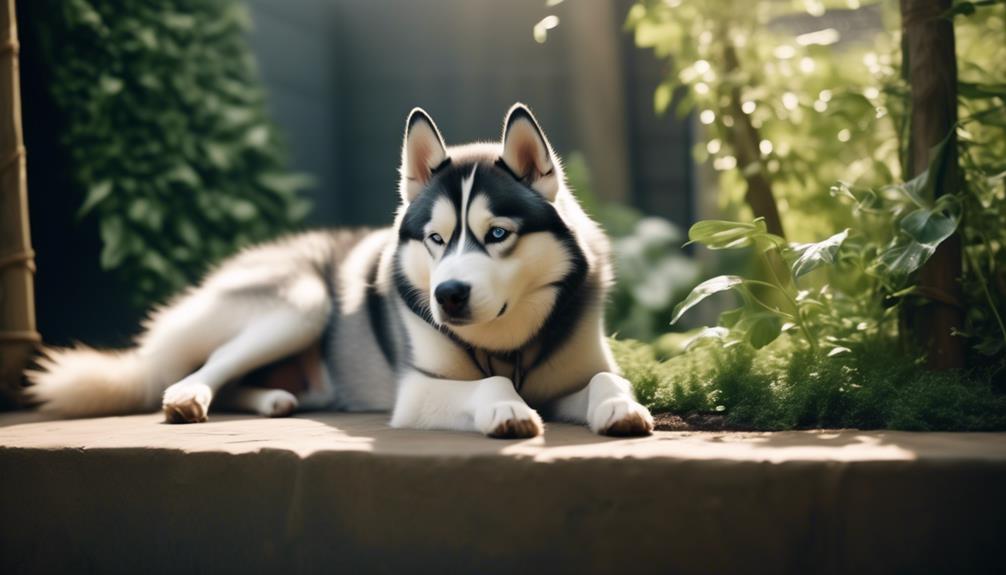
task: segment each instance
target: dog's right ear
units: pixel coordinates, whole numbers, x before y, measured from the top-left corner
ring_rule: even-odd
[[[422,190],[431,178],[434,170],[448,160],[445,146],[440,133],[430,116],[423,110],[417,107],[412,110],[407,119],[401,158],[400,175],[400,192],[403,203],[411,202]]]

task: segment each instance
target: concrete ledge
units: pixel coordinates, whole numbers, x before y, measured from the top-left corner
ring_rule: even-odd
[[[1006,434],[918,434],[891,432],[661,433],[649,438],[622,440],[600,438],[579,427],[552,424],[544,437],[526,441],[494,441],[471,434],[390,430],[383,415],[318,414],[277,420],[217,415],[207,424],[176,426],[160,425],[158,415],[48,422],[31,413],[0,415],[0,573],[439,572],[443,573],[596,572],[752,573],[1001,572],[1006,564],[1001,547],[1006,529]]]

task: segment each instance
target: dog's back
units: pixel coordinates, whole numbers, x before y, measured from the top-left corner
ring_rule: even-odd
[[[264,389],[284,388],[298,399],[296,404],[271,405],[286,397],[275,392],[265,398],[267,415],[280,415],[274,409],[327,406],[335,397],[330,370],[316,362],[325,358],[338,341],[346,342],[348,338],[336,336],[341,318],[357,292],[368,288],[354,281],[361,270],[344,271],[343,264],[368,267],[376,262],[376,252],[350,257],[356,247],[386,237],[387,231],[343,230],[301,233],[247,249],[225,261],[199,284],[152,312],[132,350],[102,351],[82,346],[68,349],[48,349],[38,363],[40,368],[27,374],[34,385],[28,389],[31,398],[41,403],[41,409],[71,418],[154,410],[160,407],[164,390],[205,364],[211,356],[249,327],[249,319],[287,312],[294,320],[288,323],[294,345],[283,346],[285,353],[254,369],[246,382]],[[220,400],[237,408],[258,410],[255,405],[245,405],[233,394],[224,394]],[[375,382],[386,381],[384,394],[394,387],[387,364]],[[284,373],[282,381],[268,371],[280,367]],[[347,341],[362,341],[367,335],[359,332]],[[383,404],[363,408],[389,407],[387,399]],[[256,340],[248,337],[247,345],[256,346]],[[179,413],[175,417],[184,418],[189,414]]]

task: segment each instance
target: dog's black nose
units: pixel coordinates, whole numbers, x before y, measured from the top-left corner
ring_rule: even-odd
[[[466,283],[456,280],[449,280],[438,285],[435,289],[435,296],[442,309],[450,316],[457,316],[462,315],[466,308],[468,303],[470,292],[470,285]]]

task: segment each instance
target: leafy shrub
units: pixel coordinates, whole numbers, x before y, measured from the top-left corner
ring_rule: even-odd
[[[953,20],[957,45],[959,122],[934,153],[928,171],[913,179],[909,158],[911,88],[902,77],[899,32],[878,26],[900,20],[897,3],[875,2],[721,2],[641,0],[631,7],[626,21],[640,47],[649,48],[666,63],[667,74],[653,97],[658,112],[676,102],[679,113],[697,111],[702,126],[695,155],[700,162],[709,159],[718,174],[724,218],[751,221],[743,197],[752,192],[752,178],[760,177],[779,205],[788,240],[813,241],[852,228],[838,273],[828,274],[828,283],[812,282],[808,289],[824,289],[851,302],[868,302],[854,323],[892,329],[890,306],[907,307],[931,300],[935,294],[914,287],[912,274],[954,230],[963,239],[966,324],[956,335],[967,338],[974,361],[994,361],[1006,355],[1006,325],[1002,311],[1006,306],[1006,228],[1001,224],[1006,211],[1006,53],[1002,11],[985,2],[958,2],[945,17]],[[781,316],[762,309],[762,316],[744,313],[749,334],[769,342]],[[842,20],[878,23],[873,34],[837,30]],[[959,157],[964,185],[951,180],[947,190],[934,189],[944,173],[952,173]],[[799,35],[800,22],[818,22],[820,30]],[[841,321],[842,314],[831,313],[827,320]],[[794,312],[781,300],[782,312]]]
[[[991,368],[937,372],[928,371],[922,361],[897,348],[889,339],[877,339],[853,345],[852,352],[832,357],[812,353],[807,347],[795,344],[790,335],[785,334],[757,352],[745,344],[724,348],[712,342],[701,342],[688,352],[663,361],[656,360],[651,346],[631,340],[612,340],[612,348],[625,376],[633,383],[639,400],[656,412],[723,414],[731,427],[769,430],[800,428],[837,428],[977,431],[1006,429],[1006,395],[993,384],[997,372]]]
[[[72,174],[82,193],[80,217],[97,217],[103,244],[101,267],[118,272],[134,286],[138,305],[161,298],[195,279],[206,266],[245,244],[269,237],[298,224],[308,207],[296,194],[306,183],[303,177],[287,172],[276,133],[266,118],[263,97],[245,37],[249,21],[243,4],[237,0],[35,0],[30,7],[50,70],[52,93],[65,121],[64,144],[70,155]]]
[[[699,265],[680,250],[682,236],[677,227],[662,218],[648,217],[639,220],[629,235],[617,238],[613,242],[616,284],[611,293],[608,316],[608,329],[627,337],[651,339],[666,329],[666,319],[673,307],[699,279]]]

